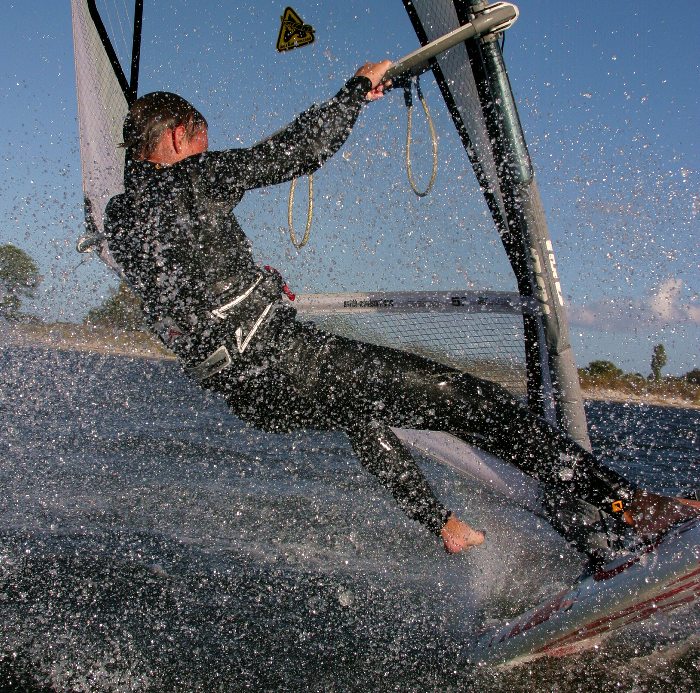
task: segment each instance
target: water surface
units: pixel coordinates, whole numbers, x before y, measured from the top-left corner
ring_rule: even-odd
[[[661,616],[605,642],[596,651],[560,660],[546,660],[510,670],[468,665],[465,643],[479,627],[516,614],[567,585],[580,571],[582,562],[544,522],[475,483],[425,459],[419,460],[439,496],[488,534],[488,547],[461,557],[447,557],[437,539],[403,516],[386,492],[358,465],[343,434],[308,432],[272,436],[247,427],[229,414],[221,401],[193,386],[172,363],[37,349],[0,349],[0,623],[0,689],[16,691],[364,691],[537,690],[560,691],[621,690],[696,690],[699,681],[698,608]],[[688,493],[697,484],[699,411],[594,403],[588,407],[595,447],[625,473],[655,489]]]

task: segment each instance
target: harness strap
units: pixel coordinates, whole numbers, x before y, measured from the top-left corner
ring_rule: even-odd
[[[308,195],[307,218],[304,236],[299,242],[294,229],[293,220],[293,214],[294,196],[297,178],[293,178],[291,182],[288,203],[288,224],[291,242],[298,250],[306,245],[310,237],[310,232],[313,215],[313,174],[308,175]]]
[[[232,300],[221,306],[211,311],[212,315],[220,319],[225,319],[230,312],[238,305],[247,299],[259,285],[263,279],[263,275],[259,274],[256,279],[248,288],[245,292],[237,296]]]
[[[411,87],[410,81],[404,87],[404,95],[407,108],[407,132],[405,156],[407,174],[410,186],[415,194],[420,197],[426,196],[431,190],[436,180],[438,164],[438,149],[437,136],[433,121],[426,101],[422,92],[418,78],[416,78],[416,91],[424,111],[428,125],[431,137],[432,149],[432,170],[430,179],[427,186],[423,192],[418,189],[413,176],[411,160],[412,126],[412,119],[413,105]]]

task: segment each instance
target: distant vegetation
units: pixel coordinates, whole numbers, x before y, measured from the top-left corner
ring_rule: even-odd
[[[700,405],[700,369],[694,369],[681,376],[661,376],[660,370],[666,363],[666,353],[662,344],[654,348],[651,364],[651,372],[647,377],[640,373],[626,373],[611,361],[601,360],[592,361],[587,367],[579,369],[579,375],[582,387],[589,390],[605,389],[628,393],[640,396],[646,395],[682,398]]]
[[[12,244],[0,245],[0,317],[13,322],[24,321],[32,321],[33,319],[21,311],[23,299],[33,299],[42,280],[37,265],[30,255]]]
[[[661,372],[668,360],[666,349],[663,344],[658,344],[653,349],[650,361],[650,373],[646,376],[640,373],[626,373],[613,362],[605,360],[594,360],[586,367],[578,370],[582,388],[589,390],[612,390],[637,396],[653,396],[678,398],[700,405],[700,369],[694,369],[679,377],[663,376]],[[62,324],[66,333],[63,338],[70,341],[71,332],[67,324],[59,323],[42,327],[39,320],[23,312],[23,300],[34,298],[43,279],[33,258],[20,248],[8,243],[0,246],[0,318],[13,322],[32,323],[34,330],[52,330]],[[135,343],[141,344],[145,340],[150,349],[156,348],[156,341],[146,334],[141,300],[122,282],[100,306],[89,311],[84,321],[86,329],[109,331],[118,330]]]
[[[130,290],[123,280],[117,289],[104,301],[102,305],[89,311],[85,319],[85,324],[129,330],[139,330],[144,329],[144,318],[141,300]]]
[[[667,363],[667,357],[664,345],[663,344],[659,344],[654,347],[651,362],[651,376],[653,380],[658,382],[661,378],[661,370]]]

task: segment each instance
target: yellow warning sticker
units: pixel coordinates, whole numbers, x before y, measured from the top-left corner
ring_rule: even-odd
[[[314,30],[311,25],[305,24],[298,14],[291,7],[287,7],[284,12],[281,18],[281,25],[276,47],[279,52],[284,51],[310,44],[314,41]]]

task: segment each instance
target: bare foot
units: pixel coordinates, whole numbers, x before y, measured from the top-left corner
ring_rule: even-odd
[[[647,537],[657,536],[664,533],[674,525],[700,516],[700,502],[686,499],[662,496],[645,491],[636,491],[628,509],[624,514],[625,521],[634,528],[637,533]]]
[[[481,545],[485,539],[485,533],[474,529],[464,522],[461,521],[455,516],[451,514],[441,531],[441,537],[443,540],[445,549],[448,553],[453,554],[459,553],[467,550],[475,546]]]

